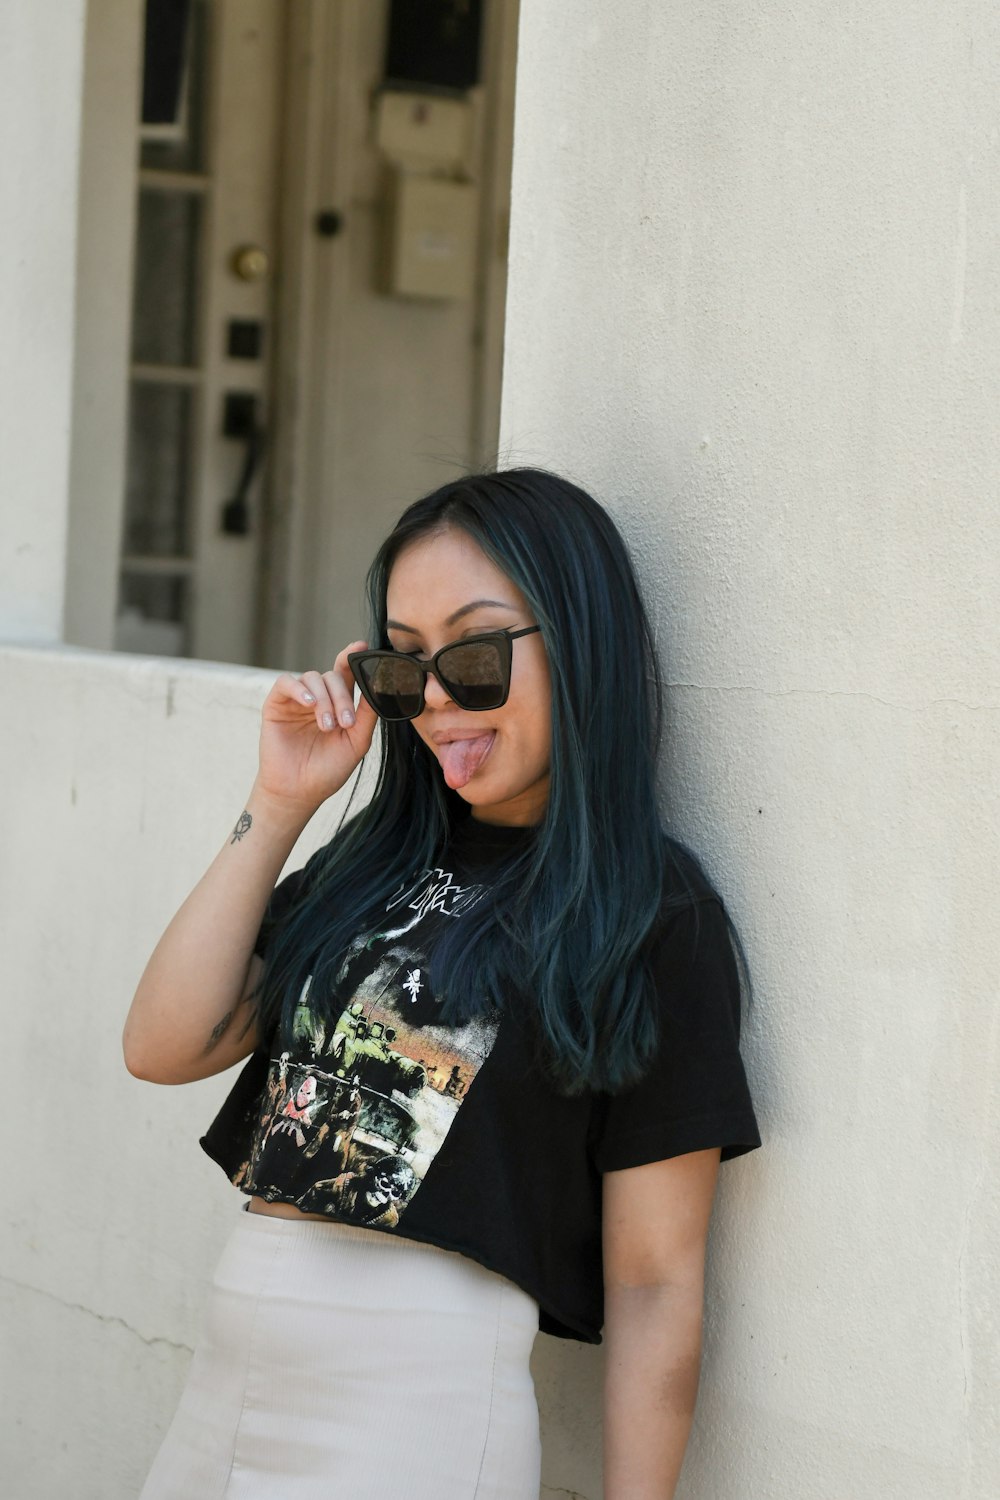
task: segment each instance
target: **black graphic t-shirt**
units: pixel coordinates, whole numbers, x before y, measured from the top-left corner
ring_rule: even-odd
[[[542,1331],[599,1344],[603,1322],[601,1174],[717,1145],[724,1160],[752,1149],[761,1142],[739,1050],[740,1009],[738,977],[721,904],[695,868],[690,873],[696,894],[689,910],[661,922],[652,951],[652,967],[662,1007],[659,1053],[640,1084],[615,1097],[597,1090],[566,1099],[545,1076],[528,1013],[514,1005],[459,1027],[441,1026],[430,961],[441,925],[458,920],[488,890],[492,868],[533,835],[531,829],[503,828],[467,818],[456,830],[439,866],[417,872],[390,898],[379,930],[359,936],[338,971],[334,1007],[314,1008],[307,979],[288,1028],[279,1028],[267,1048],[251,1055],[201,1145],[242,1191],[353,1225],[432,1243],[467,1255],[517,1283],[538,1301]],[[260,954],[307,877],[299,870],[278,884],[256,943]]]

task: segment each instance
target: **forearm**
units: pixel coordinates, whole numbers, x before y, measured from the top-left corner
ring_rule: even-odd
[[[160,1083],[178,1083],[209,1075],[250,1052],[254,1040],[248,1027],[246,986],[254,943],[267,901],[283,866],[308,817],[306,812],[278,804],[262,795],[255,786],[242,814],[214,861],[168,925],[151,956],[139,984],[124,1026],[123,1045],[127,1067],[136,1075]]]
[[[702,1288],[653,1286],[608,1286],[605,1295],[605,1365],[603,1407],[604,1500],[673,1500],[696,1404],[700,1366],[702,1323]]]

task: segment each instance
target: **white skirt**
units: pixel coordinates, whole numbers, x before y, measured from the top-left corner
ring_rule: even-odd
[[[301,1494],[322,1500],[538,1500],[541,1457],[537,1406],[529,1359],[538,1323],[538,1303],[516,1285],[465,1256],[383,1231],[241,1211],[215,1271],[201,1339],[193,1357],[180,1404],[141,1492],[140,1500],[288,1500],[299,1482],[312,1482]]]

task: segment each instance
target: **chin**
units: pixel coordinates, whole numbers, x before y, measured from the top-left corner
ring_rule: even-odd
[[[467,786],[460,789],[455,789],[458,796],[471,807],[491,806],[500,802],[504,802],[509,799],[502,794],[497,795],[492,792],[485,792],[480,789]]]
[[[468,786],[458,792],[469,807],[485,813],[495,812],[500,815],[499,821],[513,814],[518,822],[524,818],[533,823],[542,821],[548,794],[540,793],[536,783],[532,783],[526,786],[480,789]]]
[[[506,802],[508,799],[502,792],[498,794],[491,790],[484,790],[480,788],[467,785],[463,788],[452,789],[457,796],[470,808],[479,808],[488,807]]]

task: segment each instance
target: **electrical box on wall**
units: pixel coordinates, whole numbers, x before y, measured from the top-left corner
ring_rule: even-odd
[[[474,288],[477,191],[473,183],[412,173],[396,167],[389,169],[386,242],[383,269],[383,290],[394,295],[443,299],[465,299],[471,297]]]
[[[383,90],[377,96],[374,127],[375,143],[389,160],[421,170],[469,171],[472,141],[472,110],[465,100],[423,93]]]

